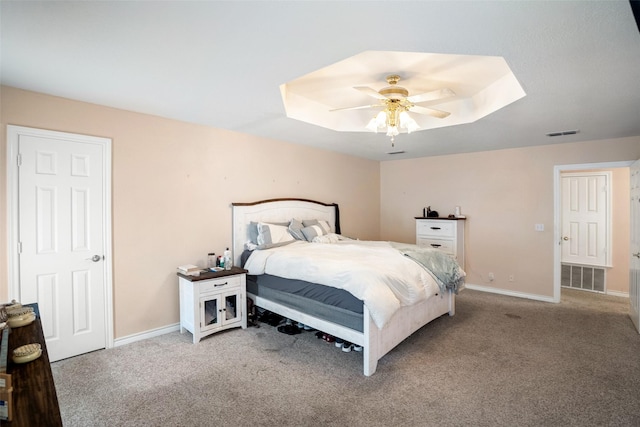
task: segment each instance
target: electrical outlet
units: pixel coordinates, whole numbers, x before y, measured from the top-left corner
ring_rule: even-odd
[[[488,272],[488,277],[489,281],[494,281],[495,278],[494,273],[490,272],[489,274]]]
[[[544,231],[544,224],[535,224],[535,231],[540,231],[538,232]]]
[[[513,274],[511,276],[510,274],[508,278],[509,282],[514,282],[515,279]]]

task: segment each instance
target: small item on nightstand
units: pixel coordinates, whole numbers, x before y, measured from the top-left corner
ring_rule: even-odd
[[[224,252],[224,266],[225,270],[230,270],[232,266],[232,261],[231,252],[228,247]]]
[[[191,276],[197,276],[199,275],[202,268],[195,265],[189,264],[185,265],[182,265],[177,268],[178,273],[179,273]]]
[[[225,267],[224,262],[225,261],[223,256],[220,256],[218,259],[218,265],[220,268],[224,268]]]
[[[208,256],[208,265],[207,263],[208,268],[215,268],[217,259],[215,255],[215,253],[209,253]]]

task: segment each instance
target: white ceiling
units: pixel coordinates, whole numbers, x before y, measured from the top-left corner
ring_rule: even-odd
[[[1,83],[9,86],[276,139],[318,147],[372,159],[383,160],[634,136],[640,135],[640,35],[628,1],[236,1],[41,2],[1,0]],[[396,137],[396,150],[405,150],[405,154],[389,155],[389,139],[382,133],[338,132],[286,117],[279,85],[368,50],[503,56],[527,96],[475,122],[457,126],[432,129]],[[579,129],[579,134],[549,138],[547,132]],[[403,74],[390,62],[386,74]],[[363,69],[363,79],[369,82],[373,78]]]

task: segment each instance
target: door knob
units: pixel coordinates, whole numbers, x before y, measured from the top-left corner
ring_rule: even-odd
[[[102,258],[102,257],[98,255],[95,255],[90,258],[85,259],[87,260],[90,260],[94,262],[97,262],[101,260]]]
[[[568,241],[569,239],[570,238],[566,236],[564,237],[563,238],[564,241]]]
[[[640,252],[636,253],[631,255],[634,256],[638,258],[640,258]]]

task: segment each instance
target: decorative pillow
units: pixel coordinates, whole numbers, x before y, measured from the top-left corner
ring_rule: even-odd
[[[262,223],[257,223],[257,230],[258,231],[257,242],[258,246],[264,249],[267,246],[271,246],[277,244],[291,242],[295,240],[288,230],[288,227],[274,224]]]
[[[323,234],[327,234],[331,231],[331,227],[327,221],[323,220],[311,219],[313,220],[303,220],[303,223],[304,227],[314,226],[315,225],[319,226],[324,230]]]
[[[249,225],[249,242],[253,244],[254,245],[258,245],[258,230],[257,225],[258,227],[258,222],[251,221]],[[289,222],[277,222],[275,223],[266,223],[268,224],[272,224],[280,226],[288,226]]]
[[[312,242],[314,238],[328,234],[328,232],[320,225],[312,225],[307,227],[306,227],[301,230],[307,241]]]
[[[301,232],[304,227],[303,222],[294,218],[290,222],[288,228],[290,234],[297,240],[305,240],[305,235]]]

